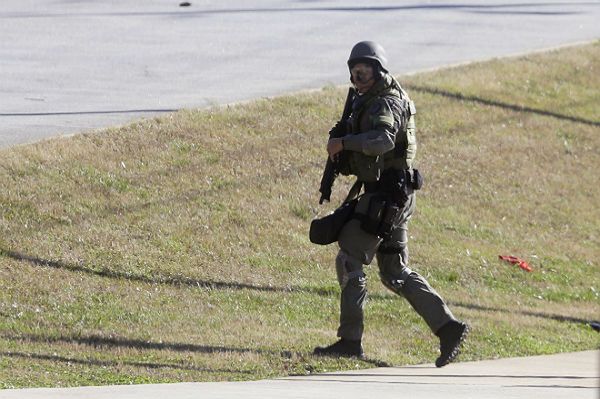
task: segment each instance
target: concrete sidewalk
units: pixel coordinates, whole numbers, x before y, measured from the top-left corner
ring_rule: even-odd
[[[156,399],[160,398],[179,399],[204,398],[243,399],[288,398],[378,398],[461,399],[476,398],[480,399],[541,398],[600,399],[600,350],[552,355],[457,363],[438,369],[431,365],[382,368],[247,382],[193,383],[48,389],[29,389],[0,391],[0,398],[29,399]]]

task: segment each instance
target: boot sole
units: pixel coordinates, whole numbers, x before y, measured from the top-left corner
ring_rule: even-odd
[[[436,367],[440,368],[454,361],[459,354],[462,345],[466,339],[470,331],[470,329],[469,325],[465,324],[465,328],[460,337],[458,343],[453,350],[448,358],[442,363],[438,363],[439,357],[435,364],[437,366]]]

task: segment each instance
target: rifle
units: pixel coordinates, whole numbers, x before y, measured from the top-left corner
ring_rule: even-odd
[[[320,184],[320,190],[321,196],[319,202],[320,205],[325,201],[329,202],[334,182],[339,173],[339,156],[334,162],[328,157],[323,173]],[[341,118],[329,132],[329,138],[339,138],[345,136],[347,133],[347,121],[351,114],[353,101],[356,93],[354,88],[350,87],[348,93]]]

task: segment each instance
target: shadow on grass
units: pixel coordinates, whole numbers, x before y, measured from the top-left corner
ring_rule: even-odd
[[[0,249],[0,255],[27,262],[36,266],[47,267],[85,273],[108,278],[124,279],[152,284],[166,284],[176,286],[185,286],[212,289],[219,289],[254,290],[264,292],[306,292],[324,296],[338,295],[335,289],[301,287],[284,287],[262,286],[240,283],[218,282],[209,282],[196,280],[185,277],[160,277],[152,279],[148,277],[107,270],[95,270],[84,266],[57,261],[45,260],[16,252]],[[16,337],[6,336],[0,337],[10,340],[23,340],[42,343],[56,343],[56,342],[87,345],[97,347],[121,347],[152,350],[168,350],[182,352],[189,352],[213,354],[218,353],[253,353],[263,355],[274,355],[288,358],[292,358],[292,352],[261,349],[240,348],[220,346],[212,346],[184,343],[153,342],[136,339],[94,336],[68,336],[50,337],[31,335],[25,335]],[[359,361],[381,367],[389,367],[388,363],[380,360],[366,358]],[[39,359],[63,361],[53,356]],[[46,356],[21,354],[23,357]],[[170,365],[160,365],[159,367],[170,367]],[[307,354],[297,353],[302,357]]]
[[[13,251],[0,248],[0,256],[5,256],[20,261],[24,261],[37,266],[58,269],[62,269],[74,272],[80,272],[101,277],[116,279],[122,279],[150,284],[155,284],[177,286],[183,286],[208,289],[222,289],[245,290],[251,290],[263,292],[302,292],[326,296],[337,295],[337,290],[333,288],[303,287],[291,287],[263,286],[246,283],[198,280],[183,276],[161,276],[159,275],[152,277],[136,274],[105,269],[96,269],[80,264],[76,264],[53,260],[47,260]]]
[[[299,287],[287,287],[265,286],[243,283],[198,280],[183,276],[157,276],[153,278],[146,276],[103,269],[99,270],[87,267],[81,264],[73,264],[60,261],[46,260],[12,251],[0,249],[0,255],[20,261],[24,261],[37,266],[68,270],[74,272],[80,272],[105,278],[122,279],[150,284],[172,285],[177,287],[181,286],[208,289],[214,289],[251,290],[261,292],[280,292],[287,293],[300,292],[314,294],[327,297],[340,295],[337,288]],[[599,321],[581,319],[575,317],[521,310],[496,308],[473,304],[457,302],[449,302],[449,305],[476,310],[509,313],[538,317],[563,322],[579,323],[589,325],[596,330],[594,325],[598,325]],[[389,299],[392,294],[368,294],[371,300]],[[164,345],[162,344],[147,344],[151,345]]]
[[[598,323],[598,321],[590,320],[568,316],[529,311],[525,310],[505,309],[466,303],[458,302],[450,302],[449,305],[474,310],[493,312],[509,313],[542,318],[563,322],[569,322],[583,324],[591,326],[593,328],[592,323]]]
[[[38,343],[49,343],[47,344],[59,343],[76,344],[90,346],[97,348],[129,348],[145,350],[166,350],[178,352],[188,352],[208,354],[223,353],[235,353],[239,354],[252,353],[264,355],[277,355],[287,358],[291,357],[291,352],[285,351],[278,351],[256,348],[255,349],[220,346],[201,345],[197,344],[165,342],[154,342],[145,340],[120,337],[106,337],[97,335],[83,336],[59,336],[27,335],[11,336],[3,335],[2,338],[13,341],[24,341]]]
[[[459,92],[451,92],[436,88],[406,84],[405,87],[409,90],[441,96],[462,101],[466,101],[507,109],[512,111],[532,113],[545,116],[553,117],[559,119],[592,126],[600,127],[600,121],[594,121],[579,117],[561,114],[551,111],[512,104],[470,95],[466,95]]]
[[[41,360],[71,364],[106,367],[115,367],[124,365],[152,369],[162,369],[166,368],[193,371],[217,373],[246,374],[252,374],[252,371],[227,369],[213,369],[181,364],[169,363],[142,362],[122,361],[110,361],[94,359],[85,359],[66,357],[60,356],[56,354],[46,354],[34,353],[14,352],[11,351],[7,352],[0,352],[0,356],[3,357]]]
[[[20,261],[24,261],[37,266],[68,270],[74,272],[80,272],[106,278],[121,279],[151,284],[160,284],[176,286],[184,286],[208,289],[216,289],[251,290],[262,292],[301,292],[327,296],[339,295],[338,288],[298,287],[289,287],[265,286],[243,283],[198,280],[183,276],[157,276],[153,278],[146,276],[104,269],[98,270],[83,265],[43,259],[13,251],[0,249],[0,255]],[[450,305],[476,310],[510,313],[517,313],[522,315],[539,317],[564,322],[570,322],[588,324],[592,321],[574,317],[528,311],[518,311],[514,309],[493,308],[480,305],[457,302],[449,302]],[[369,299],[389,299],[391,294],[369,294]]]
[[[208,354],[231,353],[244,354],[249,353],[276,356],[286,359],[291,359],[294,355],[303,358],[309,354],[284,350],[280,351],[260,348],[244,348],[183,343],[155,342],[128,338],[106,337],[94,335],[88,336],[61,336],[55,337],[29,334],[16,336],[0,335],[0,338],[12,341],[23,341],[48,344],[58,343],[86,345],[98,348],[131,348],[145,350],[166,350],[178,352],[188,352]],[[199,371],[241,373],[243,371],[231,370],[215,370],[185,366],[174,364],[169,364],[113,362],[107,362],[108,365],[127,364],[140,367],[163,368],[179,368]],[[378,367],[390,367],[389,363],[376,359],[356,359]],[[48,355],[33,355],[21,354],[21,357],[46,356],[41,360],[52,360],[63,361],[63,359]],[[79,360],[74,362],[98,365],[104,365],[102,361]]]

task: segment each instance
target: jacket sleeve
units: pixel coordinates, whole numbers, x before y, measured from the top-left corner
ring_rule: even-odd
[[[381,155],[395,148],[395,138],[396,134],[392,129],[386,128],[382,128],[380,129],[376,129],[363,133],[355,135],[348,135],[343,137],[343,144],[344,150],[359,152],[372,156]]]
[[[368,111],[372,129],[363,133],[347,135],[343,137],[343,144],[345,150],[360,152],[370,156],[382,155],[390,150],[394,149],[396,140],[397,126],[394,122],[394,115],[387,101],[382,99],[377,101]]]

